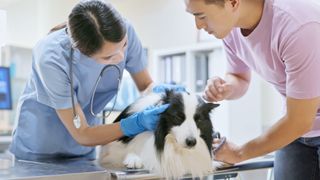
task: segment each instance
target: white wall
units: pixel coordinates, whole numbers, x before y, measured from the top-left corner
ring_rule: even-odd
[[[4,46],[7,38],[6,39],[6,34],[7,20],[7,16],[6,11],[0,9],[0,48],[3,46]],[[0,59],[1,58],[1,54],[0,55]],[[1,53],[1,48],[0,51],[0,52]]]
[[[38,22],[38,27],[40,35],[44,35],[47,34],[50,29],[55,26],[63,22],[67,21],[68,16],[72,9],[72,7],[80,0],[37,0],[38,14],[37,18]]]
[[[38,32],[37,26],[38,26],[36,19],[37,13],[37,11],[35,7],[35,0],[29,0],[27,1],[19,1],[19,3],[14,4],[10,4],[7,8],[6,6],[7,14],[7,18],[8,22],[7,31],[8,38],[7,39],[7,44],[16,44],[25,46],[29,46],[32,44],[34,44],[35,40],[39,37]]]
[[[197,37],[197,33],[194,22],[193,16],[185,12],[185,6],[183,0],[126,0],[109,0],[123,16],[127,18],[134,26],[144,46],[150,49],[159,48],[176,47],[181,45],[192,44],[196,42]],[[50,28],[66,20],[69,13],[74,4],[79,0],[16,0],[15,3],[9,3],[5,6],[0,4],[0,7],[6,9],[8,14],[8,44],[14,44],[27,47],[33,47],[38,40],[47,33]]]
[[[15,3],[0,4],[0,7],[7,11],[8,26],[7,27],[7,44],[20,46],[32,48],[40,38],[46,34],[52,27],[62,22],[66,21],[69,12],[74,4],[79,1],[75,0],[36,0],[16,0]]]
[[[285,112],[284,101],[285,99],[277,92],[275,88],[265,81],[261,81],[260,86],[261,84],[261,99],[262,119],[262,126],[263,130],[265,130],[271,126],[272,126],[272,124],[276,122],[282,117],[284,112]]]
[[[185,6],[183,0],[109,0],[109,2],[113,4],[119,12],[131,22],[135,28],[145,47],[153,49],[156,48],[158,49],[174,47],[185,45],[192,44],[196,42],[197,35],[193,16],[189,14],[185,11]]]

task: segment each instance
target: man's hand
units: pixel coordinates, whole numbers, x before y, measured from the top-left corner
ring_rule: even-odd
[[[213,77],[207,81],[207,85],[206,87],[203,95],[204,99],[205,99],[210,102],[214,102],[221,101],[229,97],[232,93],[232,85],[226,82],[226,81],[219,77]]]
[[[240,151],[240,147],[230,142],[226,141],[214,154],[214,158],[215,160],[231,164],[239,163],[239,162],[243,161],[241,157]],[[220,144],[221,139],[214,139],[212,146],[214,148]]]

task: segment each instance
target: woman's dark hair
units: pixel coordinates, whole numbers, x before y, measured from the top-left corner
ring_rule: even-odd
[[[122,17],[111,5],[106,3],[99,0],[92,0],[78,3],[72,10],[68,18],[68,22],[57,26],[53,28],[50,32],[60,29],[67,26],[72,40],[73,46],[77,48],[84,54],[89,56],[93,54],[102,48],[104,41],[107,41],[116,43],[121,41],[125,37],[126,33],[126,26]]]

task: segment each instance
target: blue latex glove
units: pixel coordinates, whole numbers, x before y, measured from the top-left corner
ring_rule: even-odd
[[[153,87],[153,90],[152,88],[153,92],[158,93],[163,93],[167,90],[172,90],[176,92],[186,92],[186,91],[185,87],[181,85],[165,84],[158,84],[160,85],[155,85],[157,86]]]
[[[144,131],[150,130],[154,130],[159,120],[159,114],[165,111],[169,106],[169,104],[164,104],[166,105],[156,106],[151,106],[147,108],[141,112],[136,113],[120,121],[120,127],[124,135],[129,137],[134,136]]]

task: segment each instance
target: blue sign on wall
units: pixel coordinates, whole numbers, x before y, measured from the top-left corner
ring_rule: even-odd
[[[12,109],[12,102],[11,91],[10,74],[10,69],[7,67],[0,67],[0,109]]]

